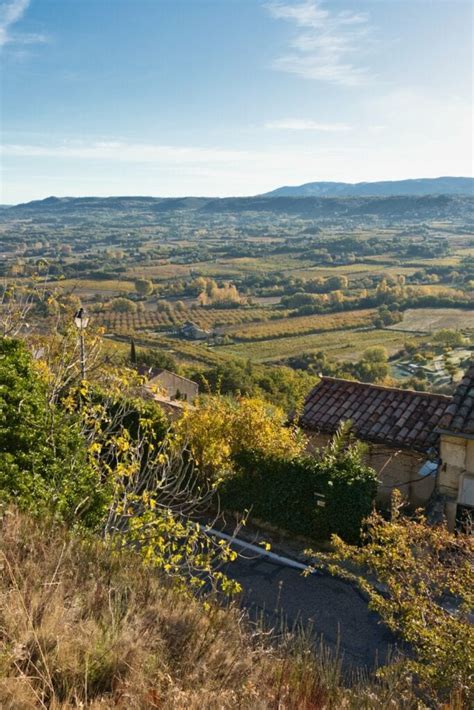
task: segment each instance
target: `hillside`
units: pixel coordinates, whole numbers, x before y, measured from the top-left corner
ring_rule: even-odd
[[[241,215],[255,213],[274,215],[296,215],[317,219],[394,219],[401,220],[426,219],[473,218],[474,198],[464,195],[441,195],[368,197],[288,196],[275,194],[274,196],[263,196],[232,198],[206,198],[194,197],[172,198],[136,197],[86,197],[78,198],[70,197],[60,198],[52,197],[15,206],[2,210],[2,219],[32,217],[39,218],[70,217],[95,218],[112,214],[116,216],[156,218],[159,214],[188,213],[204,217],[212,214]]]
[[[284,186],[268,192],[264,196],[279,197],[350,197],[373,196],[419,196],[444,194],[449,195],[455,195],[474,196],[474,179],[467,177],[440,177],[438,178],[427,178],[392,181],[364,182],[356,183],[334,182],[311,182],[296,186]]]
[[[413,710],[420,706],[403,676],[394,667],[392,680],[356,680],[351,688],[345,687],[338,660],[330,658],[322,647],[318,656],[310,651],[307,641],[283,633],[272,645],[266,632],[248,624],[237,608],[224,609],[175,592],[160,576],[143,566],[139,557],[127,551],[114,552],[102,542],[83,539],[64,530],[12,512],[0,518],[0,556],[5,569],[0,578],[0,601],[2,608],[0,707],[25,710],[41,707],[62,710],[81,707],[98,708],[193,710],[256,709],[361,708],[372,710],[389,706],[393,692],[404,699],[404,707]]]

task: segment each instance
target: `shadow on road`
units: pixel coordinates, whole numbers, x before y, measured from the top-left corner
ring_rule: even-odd
[[[332,652],[340,658],[344,671],[370,671],[385,663],[396,647],[396,640],[382,623],[377,615],[369,610],[366,600],[352,584],[321,571],[304,577],[299,570],[285,566],[267,558],[244,553],[225,569],[226,574],[240,583],[243,588],[241,603],[252,619],[262,619],[267,626],[277,629],[299,627],[307,634],[311,634],[315,644],[320,645],[321,641]]]

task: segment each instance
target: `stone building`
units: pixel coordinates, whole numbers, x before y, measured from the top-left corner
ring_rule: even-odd
[[[162,368],[155,368],[142,365],[137,365],[137,371],[147,380],[146,384],[147,388],[151,390],[155,389],[161,395],[162,399],[173,401],[177,400],[191,403],[198,397],[199,391],[199,387],[197,383],[187,378]]]
[[[435,506],[439,512],[445,515],[450,529],[454,529],[458,523],[462,525],[467,516],[474,519],[474,364],[472,364],[459,384],[444,414],[440,419],[437,429],[439,440],[440,462],[438,471],[436,487]]]
[[[197,383],[189,379],[176,374],[164,369],[157,371],[156,370],[148,381],[148,385],[155,386],[162,390],[170,400],[179,400],[191,403],[196,399],[199,393],[199,387]]]
[[[323,377],[306,398],[300,424],[310,438],[310,448],[321,448],[337,430],[341,422],[350,420],[354,434],[368,446],[366,460],[378,473],[380,482],[378,493],[379,502],[388,504],[393,489],[398,488],[413,507],[425,505],[435,492],[439,437],[436,429],[452,402],[452,398],[448,396],[382,386],[328,377]]]

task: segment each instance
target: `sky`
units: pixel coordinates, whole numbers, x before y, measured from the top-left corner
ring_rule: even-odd
[[[352,182],[472,174],[473,2],[463,0],[0,0],[0,204],[12,204],[49,196],[116,195],[253,195],[284,185],[329,180]]]

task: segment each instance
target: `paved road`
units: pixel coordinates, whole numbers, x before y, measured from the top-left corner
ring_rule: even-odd
[[[368,609],[366,601],[354,586],[324,573],[318,573],[303,577],[301,572],[264,557],[257,556],[251,552],[245,551],[240,553],[239,560],[228,566],[226,573],[241,583],[244,589],[242,602],[253,617],[262,615],[270,625],[279,628],[282,617],[290,628],[299,623],[314,633],[317,639],[322,639],[329,648],[335,651],[339,647],[345,669],[356,668],[371,669],[384,662],[388,649],[395,646],[395,640],[388,630],[381,624],[377,615]]]

